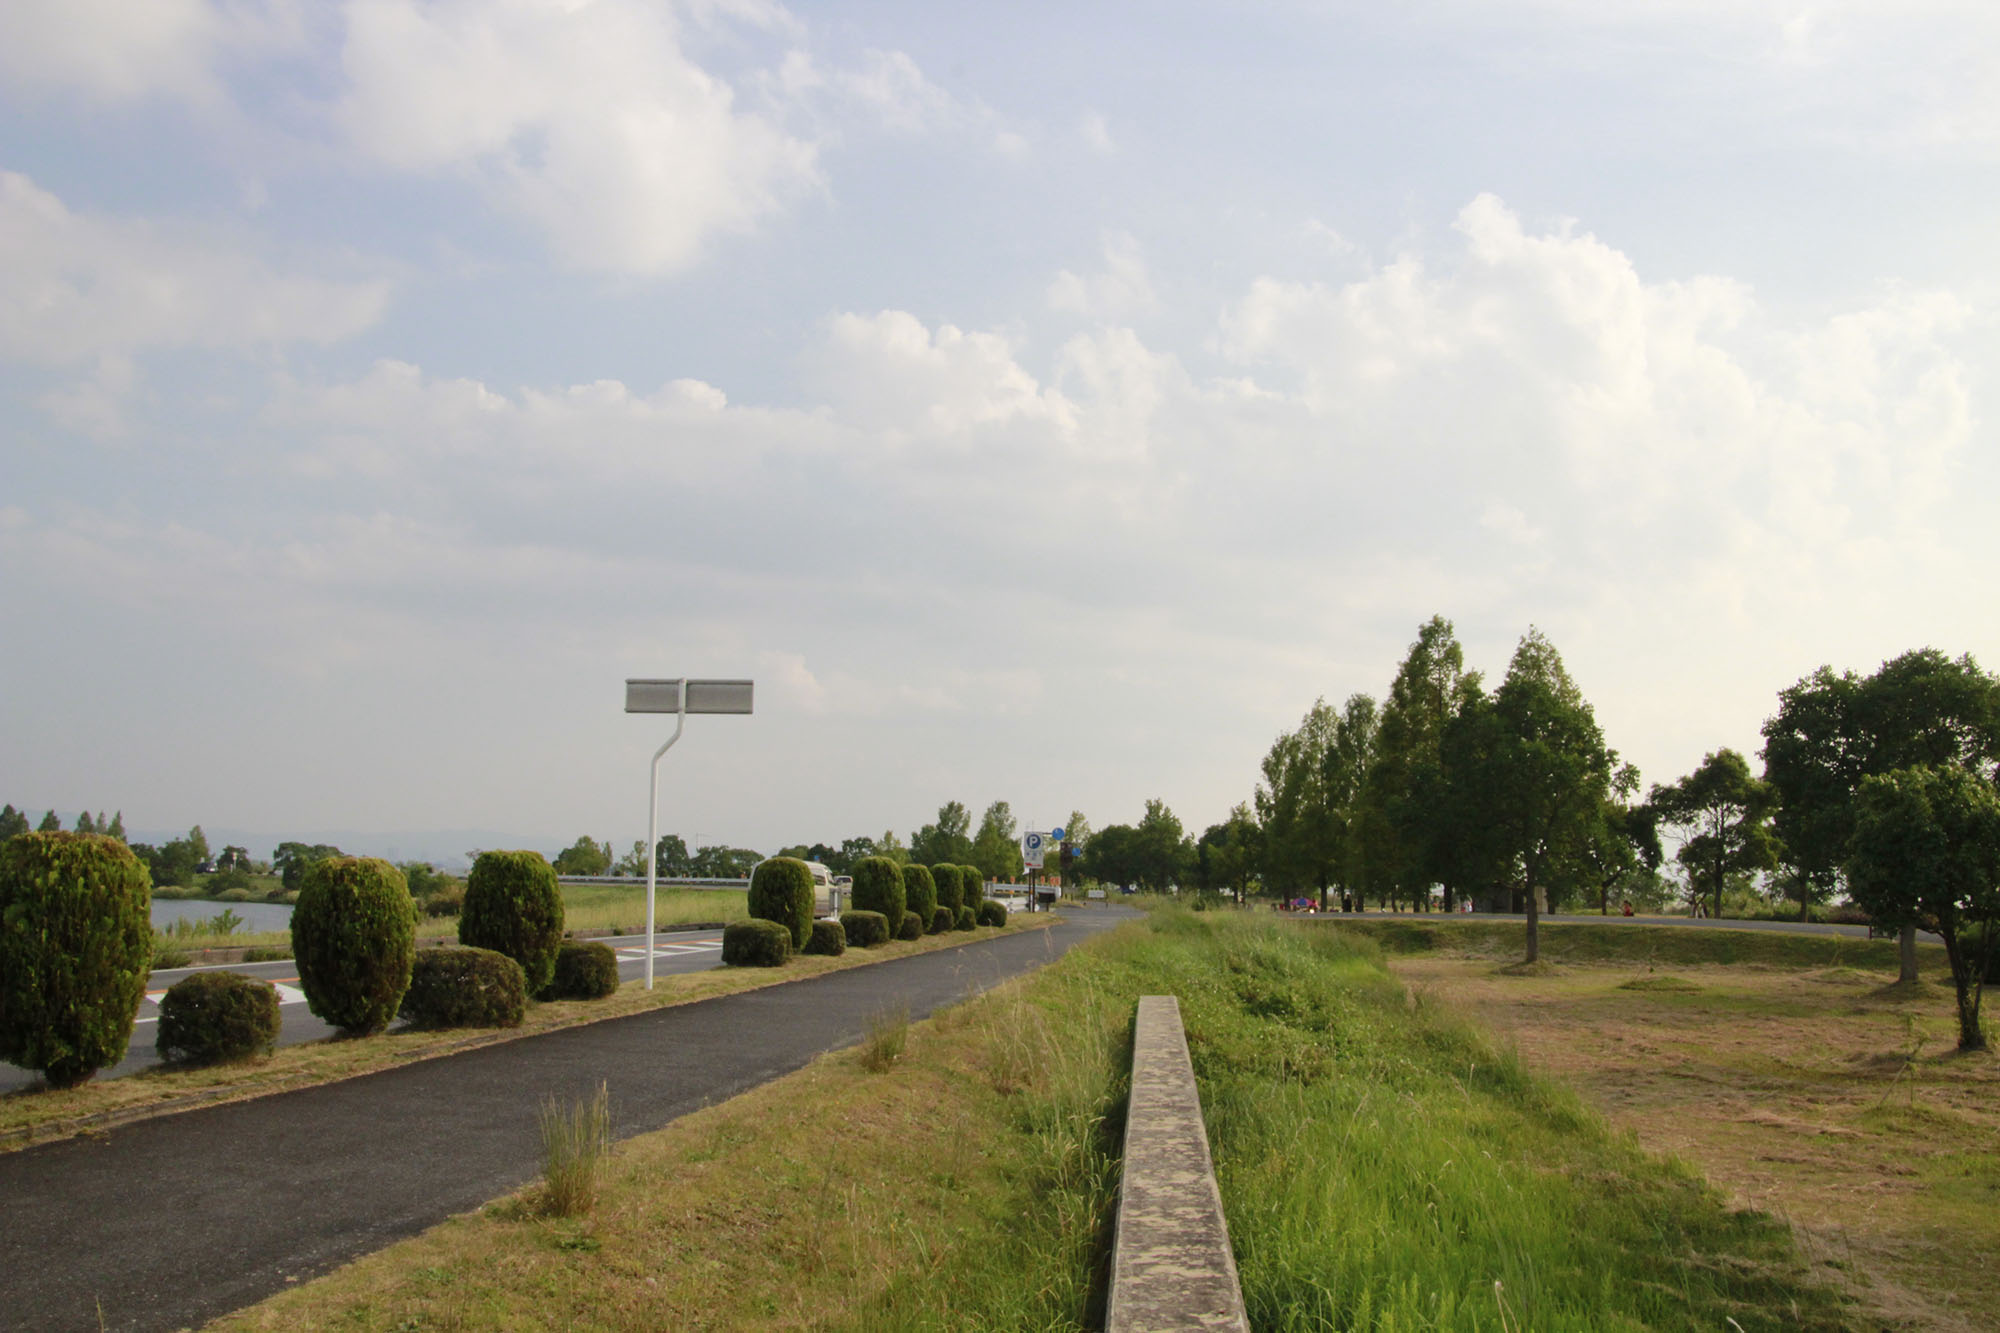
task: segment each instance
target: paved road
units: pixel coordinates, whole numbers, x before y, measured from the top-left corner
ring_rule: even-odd
[[[155,1049],[159,998],[176,982],[195,972],[221,970],[236,972],[270,981],[279,988],[281,1023],[279,1046],[322,1039],[333,1034],[334,1029],[308,1011],[293,960],[262,963],[243,963],[161,970],[151,973],[125,1058],[118,1064],[97,1073],[97,1079],[121,1077],[160,1063]],[[655,933],[655,976],[705,970],[720,965],[721,931]],[[619,955],[621,980],[632,980],[644,975],[645,939],[643,935],[606,938],[600,941],[614,948]],[[39,1073],[0,1063],[0,1095],[40,1082]]]
[[[1046,962],[1075,943],[1135,915],[1117,908],[1077,912],[1057,926],[493,1046],[320,1087],[143,1121],[98,1135],[0,1155],[0,1329],[165,1330],[193,1326],[389,1244],[523,1184],[537,1171],[536,1109],[544,1095],[579,1098],[607,1079],[619,1137],[639,1134],[787,1073],[862,1036],[868,1015],[904,1003],[914,1018]]]

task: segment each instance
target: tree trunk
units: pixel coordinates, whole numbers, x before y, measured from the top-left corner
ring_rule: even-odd
[[[1526,896],[1525,962],[1531,964],[1539,960],[1539,913],[1537,909],[1537,893],[1531,888]]]
[[[1899,983],[1914,983],[1918,981],[1916,938],[1916,927],[1912,924],[1905,924],[1899,932],[1899,956],[1900,962]]]
[[[1988,1046],[1979,1023],[1981,979],[1973,975],[1973,963],[1956,932],[1946,928],[1941,930],[1953,976],[1960,1030],[1958,1049],[1962,1051],[1984,1051]],[[1905,927],[1905,933],[1913,939],[1914,926]]]

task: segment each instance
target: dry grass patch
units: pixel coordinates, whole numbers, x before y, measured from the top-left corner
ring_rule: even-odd
[[[1645,1147],[1685,1157],[1738,1202],[1787,1217],[1821,1271],[1848,1284],[1882,1329],[1991,1330],[2000,1307],[2000,1062],[1990,1055],[1958,1056],[1950,988],[1929,979],[1916,988],[1888,986],[1895,974],[1842,965],[1810,971],[1708,966],[1636,972],[1632,965],[1567,966],[1559,977],[1494,977],[1489,959],[1425,957],[1391,960],[1392,970],[1427,994],[1448,1000],[1512,1040],[1532,1066],[1564,1077]]]
[[[596,1208],[586,1219],[557,1219],[538,1209],[535,1186],[214,1324],[224,1330],[572,1329],[585,1331],[962,1327],[953,1311],[969,1289],[989,1314],[996,1284],[1018,1289],[997,1297],[1020,1306],[1003,1327],[1080,1330],[1087,1294],[1090,1245],[1103,1220],[1088,1202],[1062,1253],[1037,1252],[1017,1233],[1049,1234],[1048,1210],[1069,1207],[1072,1191],[1050,1187],[1048,1161],[1072,1159],[1048,1121],[1065,1122],[1071,1135],[1092,1133],[1102,1112],[1103,1062],[1075,1081],[1061,1059],[1044,1059],[1028,1084],[995,1075],[991,1051],[1007,1032],[1040,1032],[1044,1020],[1016,981],[907,1030],[907,1050],[886,1075],[868,1072],[856,1050],[827,1055],[800,1072],[620,1144],[606,1169]],[[1095,1085],[1080,1101],[1068,1081]],[[1110,1034],[1117,1024],[1078,1015]]]
[[[531,1003],[521,1027],[472,1031],[396,1031],[363,1038],[336,1038],[282,1047],[264,1060],[192,1069],[155,1068],[62,1090],[32,1087],[0,1096],[0,1152],[104,1129],[136,1119],[323,1084],[504,1041],[800,979],[978,941],[1021,930],[1045,928],[1054,918],[1040,915],[1009,921],[1007,926],[892,943],[865,950],[850,950],[838,957],[800,956],[778,969],[723,969],[658,977],[651,993],[632,981],[604,1000]]]

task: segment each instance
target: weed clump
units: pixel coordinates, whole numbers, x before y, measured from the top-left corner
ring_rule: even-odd
[[[906,1046],[910,1021],[908,1005],[878,1011],[867,1018],[865,1034],[857,1053],[857,1058],[862,1067],[871,1072],[879,1073],[888,1071],[901,1056]]]
[[[543,1180],[540,1203],[542,1213],[555,1217],[575,1217],[591,1211],[595,1207],[602,1171],[611,1148],[611,1130],[607,1084],[602,1082],[591,1099],[565,1107],[552,1096],[544,1100],[538,1119],[543,1157]]]

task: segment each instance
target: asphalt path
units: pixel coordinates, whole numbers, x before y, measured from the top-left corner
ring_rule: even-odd
[[[396,1241],[520,1186],[538,1172],[537,1108],[544,1097],[583,1098],[606,1080],[618,1138],[637,1135],[795,1070],[820,1054],[858,1041],[871,1015],[906,1004],[913,1019],[1044,964],[1074,944],[1136,915],[1125,908],[1074,911],[1055,926],[491,1046],[314,1088],[140,1121],[107,1132],[0,1155],[0,1329],[171,1330],[200,1324]]]
[[[159,1001],[169,987],[185,977],[203,971],[229,971],[269,981],[277,987],[280,1000],[281,1030],[276,1044],[284,1046],[328,1038],[336,1029],[310,1013],[298,984],[297,964],[291,960],[257,963],[238,963],[161,970],[151,973],[124,1060],[97,1073],[97,1079],[121,1077],[160,1064],[156,1048]],[[655,976],[705,970],[720,965],[721,930],[655,933]],[[620,980],[632,980],[644,975],[645,938],[642,934],[599,939],[618,953]],[[39,1083],[38,1072],[0,1064],[0,1095]]]

